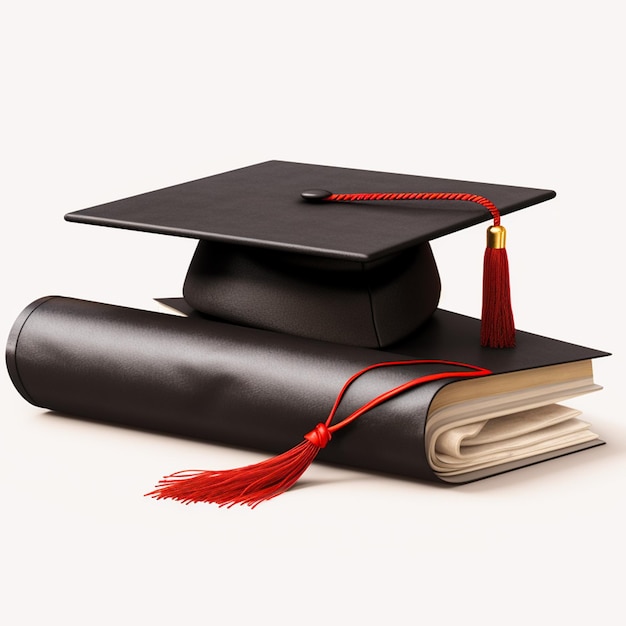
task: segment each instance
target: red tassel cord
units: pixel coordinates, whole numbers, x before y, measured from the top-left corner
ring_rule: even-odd
[[[376,363],[361,370],[347,380],[340,391],[326,420],[304,436],[304,440],[293,448],[277,456],[252,465],[223,471],[199,470],[186,470],[164,477],[153,490],[145,495],[158,499],[171,499],[186,503],[207,502],[228,507],[238,504],[254,507],[283,493],[293,486],[315,459],[319,451],[328,444],[334,432],[338,431],[375,407],[418,385],[442,379],[479,377],[491,374],[489,370],[481,367],[452,361],[427,359]],[[355,380],[371,370],[384,367],[417,364],[440,364],[466,368],[466,371],[445,371],[418,377],[377,396],[335,425],[331,423],[347,390]]]
[[[515,346],[515,331],[510,292],[508,259],[505,247],[506,230],[500,224],[500,213],[494,203],[482,196],[466,193],[428,192],[384,193],[334,193],[323,190],[310,190],[302,193],[302,197],[310,201],[345,202],[413,200],[454,201],[461,201],[477,203],[489,211],[494,221],[487,234],[487,246],[484,258],[482,316],[481,331],[481,346],[493,348],[511,348]]]

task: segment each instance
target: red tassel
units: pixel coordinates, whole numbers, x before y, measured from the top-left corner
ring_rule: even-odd
[[[187,503],[208,502],[228,507],[238,504],[245,504],[253,508],[263,501],[268,500],[288,490],[300,478],[316,457],[320,449],[326,446],[331,437],[330,432],[324,424],[319,424],[316,428],[305,436],[305,440],[293,448],[273,458],[245,467],[222,471],[200,470],[189,470],[175,473],[162,479],[156,489],[145,495],[160,499],[168,498]]]
[[[483,303],[481,329],[481,346],[493,348],[511,348],[515,346],[515,332],[510,293],[508,260],[505,248],[505,230],[500,224],[500,213],[495,204],[485,197],[467,193],[437,192],[413,192],[335,193],[319,189],[313,189],[302,192],[302,197],[308,201],[319,202],[405,201],[410,200],[456,201],[473,202],[480,205],[491,213],[494,220],[493,225],[488,231],[488,240],[484,263],[483,286]]]
[[[202,502],[212,503],[229,508],[236,504],[245,504],[252,508],[283,493],[293,486],[315,459],[320,449],[325,447],[331,439],[332,433],[350,423],[374,407],[416,386],[427,382],[448,378],[462,378],[484,376],[492,372],[481,367],[452,361],[434,360],[411,360],[377,363],[369,366],[353,375],[343,386],[325,423],[318,424],[314,430],[308,433],[300,444],[274,458],[240,468],[222,471],[202,470],[188,470],[175,473],[163,478],[154,490],[144,495],[159,499],[173,499],[186,504]],[[378,396],[355,411],[339,423],[332,426],[330,424],[348,387],[359,377],[372,369],[389,366],[410,365],[420,363],[444,364],[467,368],[471,371],[440,372],[413,379]]]
[[[482,320],[481,327],[481,346],[495,348],[511,348],[515,346],[515,328],[511,303],[508,258],[505,246],[506,231],[501,225],[491,227],[488,231],[487,242],[484,259]]]

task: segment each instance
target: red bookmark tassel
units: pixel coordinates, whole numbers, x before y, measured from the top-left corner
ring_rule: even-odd
[[[161,480],[157,488],[146,495],[159,499],[170,498],[184,503],[211,502],[223,506],[231,506],[235,504],[245,504],[253,508],[262,502],[270,499],[286,491],[293,486],[315,459],[320,449],[326,446],[332,435],[324,424],[319,424],[314,430],[307,434],[302,442],[293,448],[277,456],[258,463],[239,468],[221,471],[201,470],[189,470],[175,473]]]
[[[482,316],[481,325],[481,346],[493,348],[511,348],[515,346],[515,329],[511,303],[508,260],[505,245],[505,229],[500,224],[500,213],[494,203],[482,196],[466,193],[426,192],[384,193],[334,193],[324,190],[314,189],[302,192],[302,197],[308,201],[345,202],[413,200],[441,200],[474,202],[481,205],[490,212],[494,220],[493,226],[489,228],[487,235],[487,247],[484,259]]]
[[[321,423],[305,436],[303,441],[291,449],[273,458],[240,468],[222,471],[200,470],[188,470],[174,473],[162,479],[154,490],[144,495],[159,499],[171,499],[186,503],[208,502],[228,507],[238,504],[254,507],[283,493],[293,486],[315,459],[320,449],[324,448],[331,439],[333,433],[349,424],[374,407],[412,388],[427,382],[449,378],[466,378],[489,375],[490,371],[484,368],[452,361],[436,360],[410,360],[378,363],[369,366],[354,374],[343,386],[325,423]],[[348,387],[358,378],[370,370],[382,367],[417,364],[441,364],[467,368],[467,371],[446,371],[415,378],[378,396],[355,411],[339,423],[331,426],[332,420]]]

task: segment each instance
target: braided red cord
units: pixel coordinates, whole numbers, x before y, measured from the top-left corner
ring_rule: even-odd
[[[494,348],[510,348],[515,346],[515,329],[511,303],[509,279],[508,259],[504,245],[491,247],[493,240],[489,238],[490,228],[484,260],[483,281],[483,302],[481,332],[481,345]],[[390,192],[360,193],[334,193],[321,190],[310,190],[302,194],[306,199],[317,201],[351,202],[411,200],[441,200],[471,202],[478,204],[489,211],[493,218],[493,227],[502,228],[500,224],[500,212],[493,202],[482,196],[469,193],[437,192]],[[504,235],[504,229],[500,232]]]
[[[435,192],[397,192],[395,193],[348,193],[330,194],[324,201],[348,202],[369,201],[421,200],[441,200],[474,202],[486,208],[491,214],[494,220],[494,226],[500,225],[500,214],[498,209],[493,202],[486,198],[475,194],[463,193]]]

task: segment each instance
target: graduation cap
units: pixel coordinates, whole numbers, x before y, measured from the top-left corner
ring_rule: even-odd
[[[513,347],[515,333],[508,289],[508,265],[500,216],[555,197],[554,191],[510,186],[279,161],[270,161],[66,214],[67,220],[199,239],[184,282],[183,295],[188,304],[199,313],[232,323],[345,344],[379,348],[391,345],[417,329],[437,308],[441,288],[439,275],[429,241],[492,218],[485,257],[482,345],[493,347]]]

